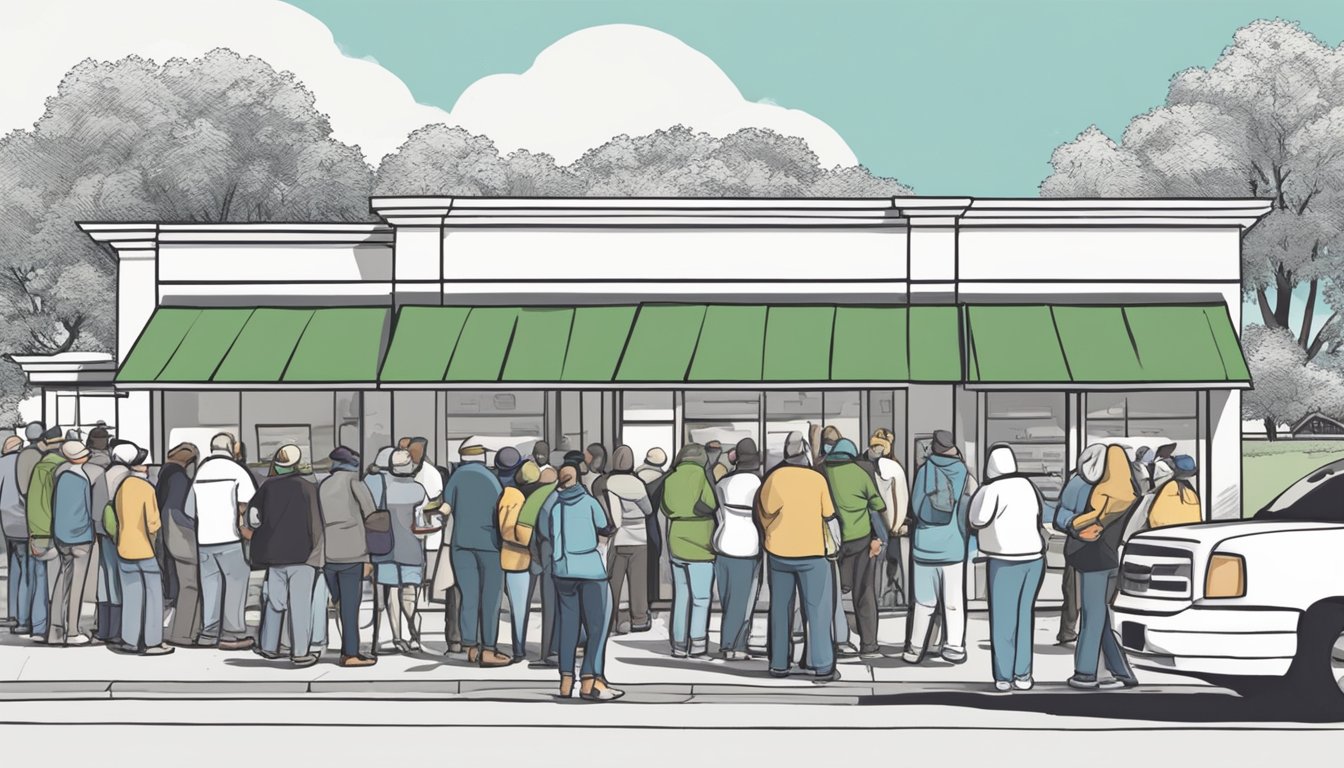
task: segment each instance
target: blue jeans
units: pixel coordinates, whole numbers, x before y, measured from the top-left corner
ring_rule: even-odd
[[[358,656],[360,648],[359,621],[359,610],[362,597],[363,563],[328,563],[323,569],[327,589],[336,601],[340,618],[341,644],[341,655],[349,657]]]
[[[475,550],[453,547],[451,551],[451,561],[462,598],[460,623],[463,646],[496,649],[498,644],[498,630],[503,588],[503,574],[497,550]]]
[[[604,679],[604,664],[611,614],[610,586],[603,580],[585,580],[554,577],[554,581],[559,600],[558,610],[559,672],[573,676],[581,630],[586,633],[585,653],[580,671],[581,678],[595,677]]]
[[[988,562],[988,595],[993,677],[996,681],[1010,682],[1014,679],[1026,679],[1032,675],[1033,647],[1033,607],[1041,585],[1045,561],[1040,557],[1025,561],[1014,561],[990,558]]]
[[[709,614],[714,576],[714,561],[694,562],[671,558],[674,591],[671,621],[671,643],[673,651],[692,654],[698,654],[707,652]]]
[[[328,643],[328,607],[330,600],[330,595],[323,568],[316,569],[311,606],[311,624],[312,646],[325,647]]]
[[[28,627],[36,633],[39,627],[44,636],[47,628],[46,563],[32,557],[28,539],[7,539],[8,555],[8,608],[10,616],[14,617],[19,627]]]
[[[718,555],[714,563],[715,573],[722,611],[720,651],[746,651],[751,630],[751,618],[760,584],[760,557],[743,558]]]
[[[769,556],[767,560],[767,581],[770,593],[768,628],[768,644],[769,666],[772,671],[787,672],[791,666],[792,652],[791,620],[796,599],[800,598],[803,625],[808,653],[806,663],[819,675],[829,675],[834,671],[835,647],[833,619],[837,599],[831,563],[825,557],[785,558]]]
[[[1099,571],[1082,571],[1078,573],[1080,602],[1081,606],[1079,631],[1075,649],[1075,673],[1084,680],[1095,680],[1103,658],[1107,670],[1118,678],[1133,678],[1134,674],[1112,628],[1109,600],[1110,596],[1110,584],[1118,577],[1118,568]]]
[[[217,545],[203,545],[198,548],[199,558],[200,588],[202,601],[202,629],[199,641],[201,645],[213,645],[222,640],[239,640],[248,636],[244,617],[250,571],[240,541]]]
[[[163,586],[161,569],[157,560],[151,557],[140,560],[117,559],[122,602],[120,629],[122,644],[140,649],[155,647],[163,643]]]
[[[516,659],[522,659],[526,654],[526,641],[529,617],[529,606],[532,587],[532,575],[527,571],[505,572],[504,577],[509,602],[512,642],[512,656]]]
[[[291,657],[296,659],[309,655],[312,641],[312,598],[317,569],[305,564],[268,567],[264,587],[263,612],[260,631],[260,646],[263,651],[274,654],[279,653],[282,631],[289,637]]]

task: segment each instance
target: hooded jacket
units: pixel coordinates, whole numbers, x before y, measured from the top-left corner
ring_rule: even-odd
[[[705,471],[708,458],[702,446],[691,444],[683,448],[677,458],[676,465],[663,482],[661,507],[668,520],[668,550],[671,557],[689,562],[708,562],[714,559],[712,545],[717,499]]]
[[[59,452],[53,451],[42,455],[33,468],[27,487],[23,489],[25,493],[26,515],[30,538],[48,538],[52,537],[53,515],[53,500],[55,485],[55,471],[66,462]],[[23,484],[21,473],[19,484]]]
[[[251,564],[255,567],[285,566],[305,564],[317,567],[322,567],[323,545],[323,529],[316,486],[307,478],[294,472],[266,478],[251,500],[251,517],[257,524],[251,543]]]
[[[958,457],[932,453],[916,472],[911,499],[911,511],[915,520],[912,545],[913,560],[930,565],[947,565],[966,561],[968,547],[967,490],[972,481],[965,463]]]
[[[1089,492],[1086,510],[1071,521],[1067,528],[1070,538],[1065,547],[1066,562],[1080,572],[1093,572],[1111,570],[1119,567],[1119,549],[1126,531],[1130,513],[1134,511],[1139,500],[1138,487],[1132,468],[1123,448],[1117,444],[1106,447],[1103,475]],[[1094,524],[1101,525],[1103,529],[1099,537],[1092,541],[1081,540],[1079,533]]]
[[[978,541],[980,553],[991,558],[1014,561],[1026,561],[1040,558],[1044,550],[1044,540],[1041,532],[1042,520],[1042,503],[1036,488],[1027,477],[1018,474],[1015,455],[1008,445],[992,447],[987,462],[986,483],[977,490],[971,501],[969,517],[970,526],[979,530]]]
[[[556,491],[548,499],[541,513],[539,533],[552,543],[551,554],[551,571],[555,578],[601,581],[606,580],[607,574],[603,557],[598,547],[599,536],[608,535],[612,532],[603,510],[579,482],[569,487]]]
[[[1192,485],[1186,478],[1175,474],[1168,463],[1164,462],[1154,468],[1154,497],[1147,515],[1147,527],[1156,528],[1202,522],[1202,515],[1199,495]]]
[[[456,549],[499,552],[501,544],[497,520],[497,509],[503,488],[495,474],[485,464],[478,462],[464,462],[450,477],[443,490],[443,501],[449,507],[453,522],[451,546]]]
[[[0,456],[0,525],[6,538],[14,540],[26,540],[28,536],[26,513],[24,501],[19,489],[17,468],[18,469],[19,452],[14,452]]]
[[[364,520],[376,510],[376,503],[367,485],[360,480],[357,466],[339,464],[334,466],[331,474],[318,485],[318,498],[324,526],[325,560],[334,563],[361,563],[369,560]]]
[[[886,506],[879,493],[873,480],[864,467],[857,463],[857,450],[852,441],[843,438],[838,440],[826,454],[821,469],[827,479],[841,527],[842,541],[846,543],[862,540],[870,540],[875,537],[885,542],[887,538],[886,524],[882,515],[886,510]]]
[[[58,543],[66,545],[88,544],[94,541],[92,498],[92,485],[81,464],[65,463],[57,469],[54,476],[54,490],[52,504],[52,536]]]
[[[645,483],[633,473],[633,451],[627,446],[619,446],[612,455],[613,470],[600,485],[604,486],[605,508],[616,531],[612,542],[614,546],[645,546],[647,542],[646,520],[653,510]]]
[[[1052,515],[1052,523],[1055,529],[1062,533],[1068,533],[1074,519],[1085,511],[1093,488],[1101,479],[1105,469],[1106,445],[1094,444],[1085,448],[1079,456],[1077,469],[1069,478],[1062,489]]]

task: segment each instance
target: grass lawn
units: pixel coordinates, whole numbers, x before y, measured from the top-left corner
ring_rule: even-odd
[[[1251,516],[1292,483],[1319,467],[1334,460],[1344,459],[1344,440],[1281,440],[1277,441],[1249,440],[1242,443],[1243,501],[1243,516]]]

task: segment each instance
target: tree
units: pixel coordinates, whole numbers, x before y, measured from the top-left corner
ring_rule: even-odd
[[[1278,424],[1291,424],[1314,411],[1336,416],[1344,413],[1344,377],[1340,373],[1307,360],[1306,354],[1290,331],[1280,328],[1270,328],[1257,324],[1249,324],[1243,328],[1242,344],[1255,384],[1254,389],[1242,394],[1243,417],[1263,421],[1269,440],[1278,439]]]
[[[1240,30],[1212,68],[1190,68],[1173,77],[1165,105],[1132,119],[1118,144],[1093,126],[1053,152],[1051,174],[1041,185],[1042,196],[1137,196],[1264,197],[1274,201],[1270,214],[1248,233],[1243,243],[1243,289],[1257,304],[1265,327],[1291,331],[1308,362],[1324,351],[1334,352],[1344,339],[1339,311],[1344,309],[1344,154],[1344,49],[1328,47],[1295,24],[1278,20],[1255,22]],[[1297,290],[1306,287],[1304,311],[1300,320],[1293,318]],[[1318,328],[1315,315],[1321,305],[1335,309]]]
[[[558,166],[552,157],[520,150],[502,157],[490,139],[438,123],[415,131],[396,152],[385,157],[376,174],[374,194],[387,195],[437,194],[456,195],[692,197],[786,197],[910,195],[912,191],[894,179],[876,177],[863,167],[823,169],[802,138],[786,137],[767,129],[745,128],[720,139],[679,126],[636,137],[621,135],[591,150],[566,167]]]
[[[328,118],[315,109],[313,96],[287,72],[278,72],[259,59],[220,49],[193,60],[174,59],[162,64],[134,56],[113,62],[84,61],[67,74],[32,130],[14,131],[0,140],[0,353],[17,354],[110,349],[114,342],[115,259],[79,232],[74,223],[83,220],[131,220],[205,222],[284,220],[362,220],[368,218],[367,201],[372,175],[358,148],[332,140]]]

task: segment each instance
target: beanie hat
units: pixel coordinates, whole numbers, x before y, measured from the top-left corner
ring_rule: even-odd
[[[511,446],[506,446],[497,452],[495,458],[494,465],[498,470],[506,472],[513,472],[519,467],[523,460],[519,451],[515,448]]]
[[[27,442],[32,443],[42,439],[45,429],[44,425],[40,422],[31,422],[25,426],[24,433]]]
[[[933,434],[931,444],[932,453],[945,454],[955,449],[955,445],[954,438],[951,432],[946,430],[936,430]]]
[[[108,448],[110,438],[110,434],[106,427],[100,424],[91,429],[88,436],[87,445],[92,449],[104,450]]]
[[[42,441],[51,444],[60,443],[63,439],[63,434],[59,427],[53,427],[43,432],[41,436]]]
[[[193,444],[184,442],[177,445],[169,450],[166,457],[168,461],[185,466],[194,463],[198,457],[198,453],[196,448]]]
[[[273,462],[276,467],[282,468],[293,467],[298,464],[302,456],[301,450],[297,445],[287,444],[280,447],[274,455]]]
[[[612,470],[618,472],[631,472],[634,468],[634,455],[632,449],[626,445],[618,445],[612,455]]]
[[[667,461],[667,456],[665,450],[655,447],[646,452],[645,463],[658,467],[664,466]]]
[[[392,474],[400,476],[413,476],[415,473],[415,467],[413,459],[409,451],[402,449],[398,449],[391,453],[389,464],[389,468]]]
[[[16,435],[12,435],[5,438],[2,449],[0,447],[0,453],[7,454],[19,450],[23,445],[24,440]]]
[[[831,449],[827,454],[828,458],[847,459],[853,459],[857,457],[858,453],[857,446],[850,440],[846,438],[840,438],[835,443]]]
[[[119,441],[110,451],[112,459],[115,463],[129,467],[143,466],[148,457],[148,452],[129,441]]]
[[[515,475],[515,479],[519,485],[525,485],[537,482],[541,474],[540,470],[535,462],[531,460],[527,460],[519,466]]]
[[[803,455],[806,451],[805,441],[801,432],[795,431],[790,431],[785,438],[784,451],[785,458],[792,458]]]
[[[354,466],[359,466],[361,459],[360,454],[356,451],[345,446],[339,446],[332,451],[328,457],[334,464],[340,464]]]
[[[68,440],[61,444],[60,453],[67,460],[72,461],[87,457],[89,455],[89,451],[83,443],[76,440]]]
[[[751,438],[744,438],[737,443],[733,450],[735,468],[740,471],[754,471],[760,467],[760,455],[755,441]]]
[[[1171,461],[1175,477],[1182,479],[1192,477],[1196,474],[1197,466],[1195,459],[1188,455],[1178,455],[1173,457]]]
[[[687,462],[699,464],[702,467],[706,467],[708,463],[708,456],[704,447],[695,443],[689,443],[681,449],[677,456],[675,463],[679,465]]]

